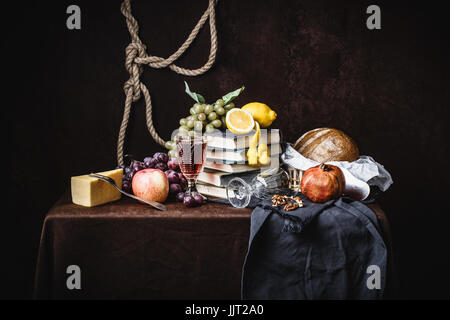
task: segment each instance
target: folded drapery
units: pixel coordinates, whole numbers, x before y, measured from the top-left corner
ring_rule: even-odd
[[[373,211],[360,202],[345,197],[322,204],[313,203],[301,195],[305,207],[288,212],[279,207],[272,207],[270,201],[264,201],[257,206],[252,213],[249,245],[243,269],[242,284],[242,299],[381,299],[385,290],[387,263],[387,249],[380,232],[378,221]]]

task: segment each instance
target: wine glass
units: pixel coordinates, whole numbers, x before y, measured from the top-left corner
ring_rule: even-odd
[[[247,207],[251,199],[252,195],[262,200],[271,198],[274,194],[278,194],[287,191],[289,186],[289,174],[284,170],[278,167],[268,169],[262,172],[252,179],[250,184],[238,177],[231,179],[227,185],[226,191],[228,200],[234,207],[239,208]]]
[[[178,135],[176,139],[177,155],[179,166],[188,183],[186,194],[193,196],[199,194],[196,188],[196,180],[200,172],[202,172],[206,159],[206,152],[207,140],[205,136],[201,135]]]

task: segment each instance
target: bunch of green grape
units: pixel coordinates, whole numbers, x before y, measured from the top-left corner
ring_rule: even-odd
[[[182,134],[193,135],[197,132],[213,133],[214,129],[219,129],[221,128],[226,129],[226,115],[228,111],[234,108],[235,104],[231,102],[225,105],[223,99],[218,99],[214,104],[205,104],[195,103],[190,109],[190,115],[179,120],[180,125],[179,130]],[[168,154],[171,159],[177,156],[176,151],[176,143],[173,141],[166,141],[165,147],[169,150]]]

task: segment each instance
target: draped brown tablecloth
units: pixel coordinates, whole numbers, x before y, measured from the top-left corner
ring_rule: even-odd
[[[186,208],[180,203],[167,203],[168,212],[158,211],[130,199],[122,199],[116,202],[92,208],[87,208],[72,204],[68,193],[50,210],[44,221],[36,271],[34,296],[38,299],[240,299],[241,273],[249,237],[251,209],[236,209],[219,203],[208,203],[198,208]],[[81,271],[81,289],[68,290],[66,283],[68,276],[67,267],[71,265],[78,265]],[[370,205],[379,217],[385,217],[377,205]]]

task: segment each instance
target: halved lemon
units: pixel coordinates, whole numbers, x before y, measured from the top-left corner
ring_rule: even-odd
[[[226,116],[226,124],[228,129],[235,134],[245,134],[250,132],[255,126],[255,122],[250,112],[243,110],[239,108],[234,108],[229,110]]]

